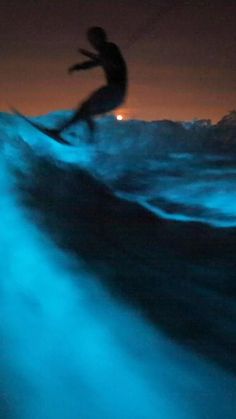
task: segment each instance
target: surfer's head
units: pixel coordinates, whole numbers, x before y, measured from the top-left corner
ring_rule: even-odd
[[[92,27],[88,29],[87,36],[89,41],[95,49],[99,50],[107,41],[107,37],[106,33],[104,29],[100,27]]]

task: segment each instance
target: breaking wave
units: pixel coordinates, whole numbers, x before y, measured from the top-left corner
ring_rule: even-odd
[[[75,127],[66,137],[74,145],[67,147],[53,142],[18,117],[8,114],[0,114],[1,157],[0,161],[1,213],[0,239],[1,259],[0,394],[0,413],[3,418],[29,419],[80,418],[201,419],[234,418],[236,410],[235,307],[235,230],[236,222],[235,187],[235,115],[231,113],[214,126],[208,121],[181,122],[163,121],[116,121],[112,116],[98,120],[95,138],[90,138],[86,125]],[[35,118],[51,128],[69,116],[69,112],[58,112]]]

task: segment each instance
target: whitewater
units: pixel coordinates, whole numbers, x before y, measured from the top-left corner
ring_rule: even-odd
[[[0,113],[1,165],[0,186],[1,190],[0,259],[1,278],[0,285],[0,419],[98,419],[234,419],[236,414],[236,344],[235,323],[236,319],[235,254],[236,200],[235,183],[236,115],[232,112],[215,125],[206,120],[185,122],[163,121],[148,122],[135,120],[119,121],[109,116],[96,120],[96,135],[92,139],[84,123],[72,128],[65,136],[73,146],[60,145],[43,135],[17,116],[7,113]],[[52,128],[70,116],[70,111],[58,111],[34,119]]]

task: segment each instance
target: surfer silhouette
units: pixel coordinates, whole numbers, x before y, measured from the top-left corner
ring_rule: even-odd
[[[127,68],[126,63],[117,45],[111,42],[108,42],[107,35],[104,29],[100,27],[90,27],[87,32],[87,38],[96,51],[96,53],[80,48],[78,52],[90,59],[72,66],[68,68],[69,75],[76,71],[87,70],[99,66],[103,68],[106,80],[106,84],[101,87],[90,95],[78,108],[69,120],[67,121],[55,131],[60,136],[61,132],[79,121],[86,121],[92,133],[95,127],[93,116],[104,114],[116,108],[122,104],[125,98],[127,90]]]

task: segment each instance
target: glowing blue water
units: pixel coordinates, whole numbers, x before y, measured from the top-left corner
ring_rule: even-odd
[[[0,185],[1,189],[0,230],[1,257],[0,264],[1,277],[0,290],[1,307],[0,338],[0,418],[28,419],[93,419],[97,418],[112,419],[200,419],[235,418],[236,383],[233,375],[187,351],[165,337],[144,320],[138,313],[112,298],[83,261],[59,250],[44,231],[40,231],[33,219],[28,217],[14,189],[15,179],[11,169],[20,169],[29,174],[33,156],[46,155],[53,161],[74,162],[85,168],[111,186],[118,195],[137,201],[166,218],[172,218],[183,221],[198,220],[218,226],[236,226],[236,213],[234,183],[235,178],[234,163],[226,155],[220,164],[219,154],[194,153],[189,145],[186,152],[179,150],[173,155],[161,145],[146,125],[142,125],[142,131],[134,122],[128,129],[123,125],[116,125],[116,130],[110,128],[114,121],[108,120],[101,121],[96,144],[86,144],[87,133],[85,126],[78,130],[82,143],[76,148],[67,149],[48,140],[17,119],[3,116],[1,127],[2,148]],[[54,121],[52,116],[43,119],[53,125]],[[61,199],[59,187],[57,199]]]

